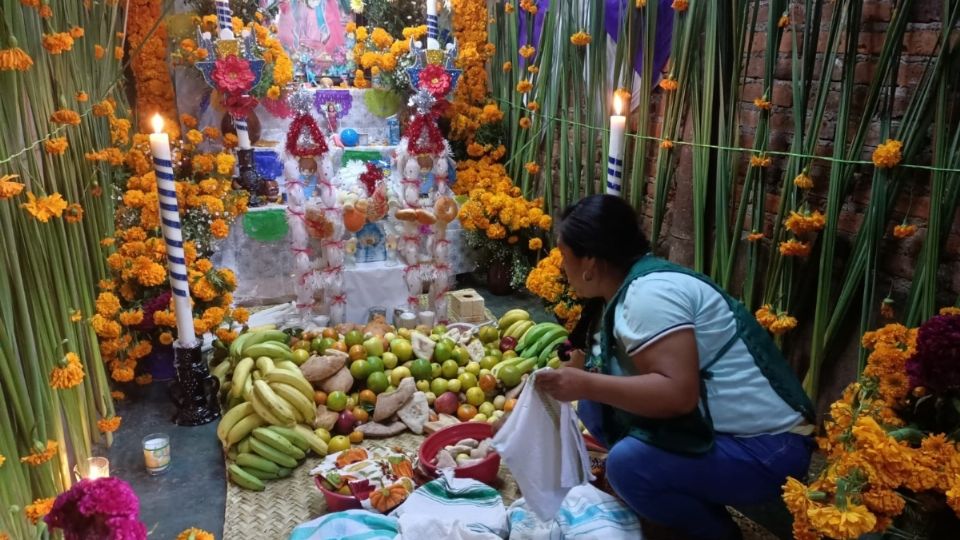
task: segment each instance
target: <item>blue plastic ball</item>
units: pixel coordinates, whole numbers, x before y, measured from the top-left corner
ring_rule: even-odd
[[[348,147],[354,147],[358,145],[359,141],[359,135],[354,129],[348,128],[341,131],[340,137],[343,144]]]

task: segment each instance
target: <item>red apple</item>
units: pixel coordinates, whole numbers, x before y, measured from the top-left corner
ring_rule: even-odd
[[[434,403],[434,408],[438,414],[443,414],[454,415],[456,412],[459,405],[459,399],[456,393],[448,391],[437,397]]]
[[[517,345],[517,339],[508,336],[501,339],[500,342],[500,348],[499,346],[501,352],[506,352],[512,350],[514,350]]]
[[[334,429],[335,432],[339,434],[346,435],[353,431],[358,422],[353,413],[347,410],[343,410],[340,414]]]

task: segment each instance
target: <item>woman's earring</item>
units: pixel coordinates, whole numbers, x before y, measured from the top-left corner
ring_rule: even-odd
[[[582,279],[584,282],[588,282],[592,281],[592,275],[587,272],[584,272],[582,275]]]

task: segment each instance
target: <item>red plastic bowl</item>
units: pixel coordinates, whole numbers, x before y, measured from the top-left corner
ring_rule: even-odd
[[[419,466],[428,477],[435,478],[439,475],[433,461],[440,450],[463,439],[472,438],[481,441],[493,436],[492,426],[484,422],[465,422],[442,429],[427,437],[421,445],[418,452]],[[494,486],[497,482],[497,478],[501,459],[498,453],[491,451],[481,462],[474,465],[454,469],[455,476],[459,478],[470,478]]]
[[[315,482],[318,488],[323,494],[329,511],[341,511],[353,509],[362,509],[361,504],[357,497],[350,495],[343,495],[326,489],[323,485],[323,481],[321,476],[315,476]]]

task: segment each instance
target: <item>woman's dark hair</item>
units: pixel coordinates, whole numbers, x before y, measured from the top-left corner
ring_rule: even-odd
[[[650,251],[650,243],[641,230],[638,215],[630,204],[620,197],[609,195],[594,195],[585,198],[567,208],[562,215],[559,230],[560,242],[567,246],[577,257],[593,257],[609,264],[619,271],[628,272],[634,263]]]
[[[585,198],[563,211],[559,228],[560,241],[578,257],[594,257],[611,265],[620,272],[628,272],[634,263],[650,251],[650,243],[641,230],[638,216],[632,206],[620,197],[609,195],[593,195]],[[585,300],[579,321],[571,333],[568,341],[570,348],[587,349],[603,315],[605,305],[602,298]]]

